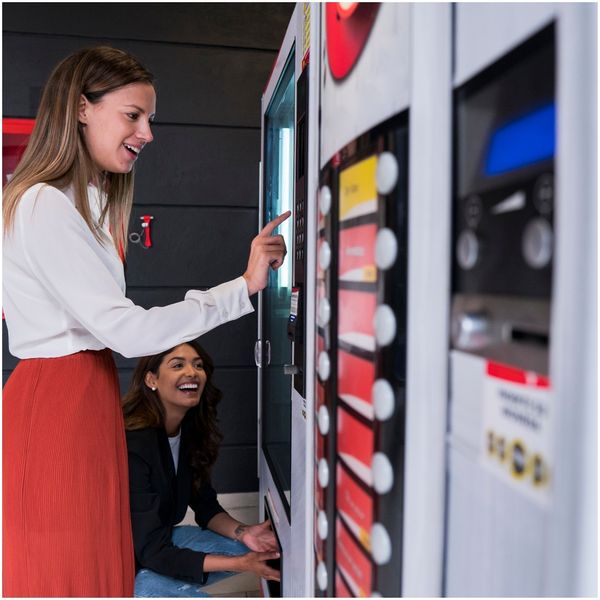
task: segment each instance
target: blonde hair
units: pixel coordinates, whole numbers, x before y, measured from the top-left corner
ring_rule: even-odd
[[[133,170],[129,173],[98,173],[92,161],[83,137],[82,126],[79,122],[79,106],[82,93],[90,103],[97,103],[106,94],[133,83],[154,84],[154,76],[133,57],[120,50],[104,46],[80,50],[64,59],[53,71],[45,87],[31,137],[21,160],[3,191],[3,208],[4,234],[10,233],[14,222],[16,209],[24,192],[36,183],[46,183],[62,189],[70,185],[74,188],[75,206],[96,238],[100,241],[100,235],[93,221],[87,197],[87,186],[93,180],[108,197],[100,219],[101,225],[107,216],[113,239],[118,252],[124,255],[127,245],[127,231],[133,200]]]

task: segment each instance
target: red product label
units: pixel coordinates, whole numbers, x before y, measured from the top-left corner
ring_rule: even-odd
[[[338,570],[336,570],[335,587],[335,596],[338,598],[343,598],[352,597],[352,594],[349,589],[345,584]]]
[[[363,597],[370,596],[372,581],[372,564],[370,560],[361,549],[338,518],[336,521],[337,541],[336,548],[336,559],[338,567],[351,587],[355,596]]]
[[[370,533],[372,525],[373,507],[373,497],[361,487],[346,471],[341,464],[337,464],[337,491],[336,506],[337,510],[344,522],[366,549],[370,551]]]
[[[367,418],[373,421],[372,393],[372,389],[375,379],[375,364],[369,361],[339,349],[338,354],[338,395],[348,404],[358,412]]]
[[[357,346],[367,348],[370,342],[374,351],[374,334],[373,321],[377,303],[377,299],[374,293],[345,290],[339,290],[339,307],[338,330],[338,337],[345,339],[350,343],[354,341]],[[372,341],[364,339],[367,335]]]
[[[324,270],[321,268],[319,259],[318,261],[317,259],[316,269],[316,273],[318,282],[324,280]],[[317,242],[317,257],[321,256],[320,255],[321,247],[324,242],[325,242],[324,238],[319,238]]]
[[[324,438],[317,429],[315,433],[316,439],[316,457],[317,461],[325,456],[325,447],[326,447]]]
[[[317,340],[317,359],[318,361],[318,356],[321,352],[325,350],[325,338],[321,335],[319,334],[316,336]]]
[[[487,364],[487,375],[497,378],[534,387],[546,388],[550,388],[550,381],[548,377],[540,375],[532,371],[526,371],[506,364],[488,361]]]
[[[339,455],[346,465],[363,481],[371,487],[371,465],[374,448],[374,431],[369,427],[351,415],[339,406],[337,413],[337,429],[338,433],[337,442],[337,450]]]
[[[318,480],[318,462],[315,465],[314,481],[315,499],[317,509],[325,509],[325,500],[324,491],[321,487]]]
[[[319,512],[319,508],[315,507],[313,522],[313,532],[314,546],[318,561],[323,560],[325,552],[325,541],[320,538],[318,534],[317,518]]]
[[[4,118],[2,121],[3,126],[2,147],[2,169],[3,173],[2,186],[6,184],[17,166],[25,150],[34,127],[35,123],[35,119],[18,119]]]
[[[377,224],[368,224],[341,230],[339,236],[340,247],[339,252],[339,279],[346,281],[375,282],[377,278],[377,270],[375,264],[375,247],[377,228]]]

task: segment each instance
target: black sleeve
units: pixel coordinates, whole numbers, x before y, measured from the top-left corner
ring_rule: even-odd
[[[217,501],[217,495],[210,482],[205,482],[202,486],[199,492],[192,491],[190,505],[194,513],[196,523],[205,530],[210,520],[217,514],[221,512],[226,512]]]
[[[135,554],[139,564],[160,574],[187,581],[202,584],[206,582],[207,575],[203,571],[205,553],[175,546],[171,540],[172,527],[167,523],[162,523],[160,517],[160,495],[153,487],[151,481],[151,466],[139,455],[130,449],[129,456],[130,503]]]

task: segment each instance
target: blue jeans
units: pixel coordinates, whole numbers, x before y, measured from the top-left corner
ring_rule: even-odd
[[[232,572],[210,572],[205,584],[192,583],[159,574],[149,569],[141,569],[137,574],[135,580],[134,597],[211,597],[206,593],[201,591],[202,587],[213,584],[236,573]],[[172,543],[176,546],[206,553],[233,556],[246,554],[250,550],[240,542],[226,538],[214,532],[195,526],[184,525],[173,528]]]

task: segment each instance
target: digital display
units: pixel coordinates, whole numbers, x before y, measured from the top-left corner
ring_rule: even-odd
[[[554,157],[555,150],[555,104],[551,103],[526,114],[513,121],[506,124],[495,130],[492,134],[485,162],[485,175],[491,176],[501,174]]]

